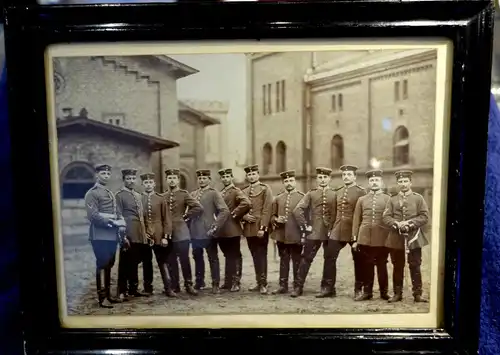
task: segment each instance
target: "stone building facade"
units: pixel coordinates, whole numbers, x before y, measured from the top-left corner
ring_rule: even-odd
[[[63,220],[74,226],[79,217],[82,225],[85,221],[82,200],[85,191],[93,182],[93,165],[100,162],[108,163],[116,169],[110,185],[114,191],[121,185],[120,169],[130,167],[138,168],[140,172],[153,170],[157,176],[158,191],[164,191],[164,168],[180,167],[182,174],[181,183],[183,188],[194,189],[195,170],[205,165],[204,128],[218,123],[219,121],[178,101],[175,81],[198,71],[167,56],[117,57],[66,57],[54,59],[55,105],[58,135],[58,161],[62,196]]]
[[[385,172],[385,181],[389,190],[395,186],[394,173],[397,169],[406,168],[414,170],[414,190],[423,194],[430,203],[432,192],[437,51],[430,49],[398,50],[326,52],[298,52],[255,54],[247,54],[250,83],[248,123],[249,163],[260,163],[262,180],[271,185],[276,192],[282,189],[278,173],[287,169],[296,169],[300,188],[305,191],[314,186],[315,166],[325,166],[334,169],[332,187],[342,184],[338,168],[343,164],[354,164],[359,166],[359,184],[366,185],[364,173],[369,168],[380,166]]]

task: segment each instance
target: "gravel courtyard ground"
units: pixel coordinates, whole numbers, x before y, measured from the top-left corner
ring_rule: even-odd
[[[242,240],[243,265],[242,290],[238,293],[223,292],[218,295],[211,294],[209,290],[203,291],[195,298],[181,291],[179,299],[170,299],[161,294],[162,284],[158,269],[154,269],[155,276],[154,283],[155,293],[152,297],[136,299],[126,303],[116,305],[113,309],[101,309],[97,307],[94,268],[95,263],[93,254],[86,236],[76,238],[64,238],[64,265],[68,310],[68,315],[167,315],[220,314],[245,313],[249,314],[322,313],[421,313],[429,311],[429,304],[414,304],[409,289],[405,288],[404,301],[396,304],[390,304],[378,298],[378,288],[376,284],[374,300],[366,302],[354,302],[352,298],[353,288],[353,266],[349,246],[341,251],[338,261],[337,298],[317,299],[314,296],[319,289],[323,264],[323,255],[319,252],[311,268],[302,297],[294,299],[286,295],[261,295],[247,291],[255,282],[252,262],[246,242]],[[273,258],[273,246],[270,242],[269,253],[268,279],[270,290],[277,289],[279,262]],[[430,247],[424,248],[422,269],[424,285],[424,296],[428,297],[430,282]],[[112,292],[116,292],[117,263],[113,269],[113,279]],[[207,262],[207,271],[206,280],[208,286],[210,278]],[[388,266],[390,276],[392,272],[392,266],[389,261]],[[224,258],[220,252],[221,268]],[[391,276],[389,286],[392,293]],[[143,276],[140,268],[139,277]]]

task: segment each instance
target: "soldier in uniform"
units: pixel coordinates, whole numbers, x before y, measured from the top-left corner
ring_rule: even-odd
[[[215,236],[220,230],[229,216],[229,211],[224,200],[219,192],[210,186],[211,178],[211,172],[207,169],[201,169],[196,171],[199,188],[191,194],[203,207],[203,213],[199,216],[191,220],[190,227],[193,259],[195,263],[195,289],[199,290],[205,288],[205,273],[204,250],[206,250],[209,262],[212,281],[212,293],[217,294],[220,292],[220,269],[217,240]]]
[[[325,269],[332,273],[333,284],[331,290],[325,290],[326,293],[335,295],[336,271],[336,265],[338,256],[341,250],[348,244],[352,245],[353,242],[352,235],[353,213],[358,199],[366,194],[366,190],[356,183],[356,172],[358,168],[353,165],[343,165],[340,168],[344,185],[336,190],[337,197],[336,200],[336,206],[337,212],[335,221],[329,237],[328,246],[325,252]],[[351,250],[354,262],[354,268],[355,288],[354,297],[356,298],[362,290],[361,264],[358,257],[360,255],[351,246]]]
[[[146,237],[144,221],[144,212],[142,202],[141,194],[134,190],[137,178],[137,169],[122,169],[122,176],[124,185],[116,194],[117,208],[118,214],[124,218],[127,225],[126,234],[131,246],[129,250],[125,251],[120,254],[118,277],[118,286],[120,298],[126,299],[127,294],[134,297],[147,296],[151,295],[153,291],[153,276],[152,253]],[[138,292],[138,264],[143,263],[143,279],[144,293]]]
[[[296,189],[295,171],[291,170],[280,173],[285,190],[275,198],[273,203],[271,221],[273,228],[272,237],[276,242],[280,259],[279,288],[272,293],[277,294],[283,294],[288,292],[289,281],[290,261],[292,262],[293,284],[295,290],[298,286],[298,271],[302,253],[301,234],[300,228],[292,212],[305,194]]]
[[[422,247],[428,245],[428,241],[422,228],[428,223],[428,207],[422,195],[411,190],[413,172],[409,170],[399,170],[395,174],[400,192],[390,197],[383,214],[383,222],[390,230],[386,245],[389,249],[389,252],[393,266],[393,279],[394,295],[389,300],[389,302],[397,302],[402,300],[402,294],[404,277],[405,257],[405,253],[407,255],[415,302],[429,302],[422,297],[422,278],[421,273]]]
[[[383,300],[389,300],[388,291],[388,273],[387,268],[388,250],[385,245],[390,230],[382,223],[382,215],[390,196],[382,191],[383,180],[382,182],[383,170],[370,170],[365,173],[371,191],[358,199],[354,212],[352,233],[354,242],[352,248],[358,251],[359,255],[359,260],[362,264],[361,266],[363,285],[363,293],[358,295],[355,299],[357,301],[363,301],[373,299],[374,270],[376,266],[380,295]]]
[[[240,284],[242,268],[242,256],[240,247],[241,239],[243,232],[241,225],[241,220],[244,215],[249,212],[251,205],[249,198],[238,188],[233,183],[233,174],[232,169],[222,169],[218,171],[221,180],[224,186],[220,192],[229,210],[230,215],[222,227],[216,234],[217,240],[222,252],[225,257],[225,275],[223,284],[220,289],[226,289],[237,293],[240,289]]]
[[[167,261],[168,249],[172,233],[172,222],[170,214],[168,213],[166,203],[164,199],[159,193],[155,191],[156,184],[154,172],[145,173],[140,176],[145,191],[142,197],[142,203],[144,207],[144,218],[147,238],[149,243],[152,247],[158,266],[162,279],[166,296],[171,297],[178,297],[172,289],[171,281],[168,274]]]
[[[111,288],[111,269],[114,265],[117,246],[121,238],[123,238],[122,242],[126,242],[124,235],[125,224],[123,219],[118,219],[116,208],[116,202],[114,194],[106,187],[106,185],[111,176],[111,166],[104,164],[100,164],[95,167],[97,182],[85,195],[85,202],[87,213],[87,217],[90,223],[89,232],[89,237],[96,260],[96,282],[99,308],[113,308],[112,303],[120,302],[120,300],[111,297],[110,286]]]
[[[299,267],[297,285],[291,295],[293,297],[298,297],[302,295],[305,281],[312,263],[321,246],[323,246],[324,253],[327,245],[328,235],[336,215],[336,194],[329,186],[332,170],[324,167],[316,167],[316,173],[317,187],[309,190],[295,208],[293,213],[301,229],[301,233],[305,236],[304,248],[301,261]],[[324,267],[321,285],[321,293],[317,297],[325,297],[329,295],[324,289],[331,287],[331,272]],[[323,260],[326,264],[326,255]],[[310,225],[307,218],[310,217]]]
[[[165,173],[168,186],[168,190],[163,195],[172,220],[172,246],[168,254],[168,268],[172,281],[174,292],[180,292],[179,263],[180,263],[183,276],[185,289],[187,293],[194,296],[198,294],[193,285],[191,264],[189,258],[190,234],[187,222],[203,213],[203,207],[185,190],[179,188],[180,180],[180,169],[166,169]]]
[[[243,191],[249,198],[252,206],[249,212],[243,216],[243,231],[247,241],[253,260],[256,279],[256,286],[251,288],[250,291],[258,291],[262,294],[267,294],[267,269],[268,265],[267,261],[269,238],[268,230],[270,222],[273,198],[271,188],[267,185],[259,181],[259,165],[251,165],[245,167],[246,178],[249,184]]]

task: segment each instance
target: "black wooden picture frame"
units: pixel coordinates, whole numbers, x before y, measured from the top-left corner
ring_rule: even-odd
[[[346,354],[364,353],[369,354],[409,353],[430,354],[472,354],[477,352],[478,342],[484,190],[493,20],[493,4],[489,1],[353,1],[280,3],[168,4],[69,6],[40,6],[29,0],[7,1],[4,13],[15,192],[16,224],[21,255],[23,320],[27,354],[102,353],[126,349],[131,354],[153,354],[174,351],[174,347],[187,351],[211,351],[271,350],[274,342],[280,349],[308,351],[325,346],[325,351]],[[58,315],[50,173],[48,147],[47,109],[44,54],[47,45],[59,43],[91,42],[176,41],[262,39],[409,38],[417,39],[446,38],[453,42],[453,63],[446,236],[444,322],[440,329],[260,329],[124,330],[102,329],[83,330],[61,328]]]

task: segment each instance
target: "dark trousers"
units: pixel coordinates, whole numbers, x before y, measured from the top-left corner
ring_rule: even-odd
[[[253,260],[256,280],[257,286],[263,287],[267,287],[267,274],[268,264],[267,260],[268,252],[269,236],[266,232],[263,237],[247,237],[247,244]]]
[[[231,237],[218,238],[218,243],[221,250],[225,258],[225,266],[224,279],[223,283],[225,287],[226,286],[230,287],[234,285],[239,286],[241,278],[241,266],[242,262],[241,245],[241,236],[235,236]]]
[[[346,245],[351,243],[334,240],[328,240],[325,250],[325,259],[323,273],[323,278],[325,281],[324,287],[329,289],[335,291],[336,278],[337,274],[337,261],[339,253]],[[359,252],[351,249],[351,253],[353,258],[354,264],[355,291],[356,293],[361,291],[363,282],[362,275],[362,257]]]
[[[113,241],[106,241],[94,240],[90,242],[96,259],[96,283],[98,299],[101,303],[105,298],[110,298],[111,278],[111,269],[115,262],[117,242]]]
[[[192,271],[189,256],[190,240],[183,241],[173,242],[169,244],[168,249],[167,264],[169,273],[172,281],[172,286],[177,293],[180,289],[180,285],[179,264],[180,263],[182,274],[184,281],[184,286],[187,287],[192,286]]]
[[[422,252],[422,248],[410,249],[407,257],[412,285],[413,296],[422,296],[422,279],[421,272]],[[393,266],[393,281],[394,293],[401,295],[403,290],[404,278],[405,256],[405,250],[401,249],[394,249],[390,248],[389,252]]]
[[[192,254],[195,264],[195,285],[200,288],[205,287],[205,270],[204,251],[206,251],[209,263],[212,281],[212,286],[219,286],[220,282],[220,266],[218,254],[218,246],[217,239],[212,238],[210,239],[191,239],[192,250]]]
[[[288,286],[290,269],[290,261],[292,264],[293,282],[293,286],[296,287],[298,286],[298,272],[301,259],[302,250],[303,248],[301,244],[286,244],[282,242],[276,242],[280,259],[279,283],[280,287],[286,288],[287,290]]]
[[[327,242],[319,240],[306,240],[305,244],[303,248],[302,257],[299,265],[297,287],[299,288],[303,288],[306,279],[310,268],[313,261],[315,257],[321,246],[323,246],[324,253],[326,246]],[[325,281],[324,283],[324,277],[321,282],[321,287],[324,287]]]
[[[168,258],[168,247],[158,245],[154,245],[152,249],[154,253],[161,276],[164,287],[165,292],[171,291],[171,282],[170,278],[168,274],[168,266],[167,262]]]
[[[362,245],[358,245],[358,251],[362,270],[363,290],[366,295],[373,295],[373,289],[375,273],[375,269],[376,267],[380,294],[383,295],[387,295],[388,291],[388,277],[387,264],[389,252],[389,249],[385,247],[378,247]]]
[[[120,258],[118,270],[118,285],[119,293],[128,293],[132,294],[138,291],[138,267],[142,262],[143,268],[143,281],[144,291],[149,292],[153,292],[153,285],[152,287],[153,277],[152,252],[150,245],[140,243],[131,243],[129,250],[120,250]]]

